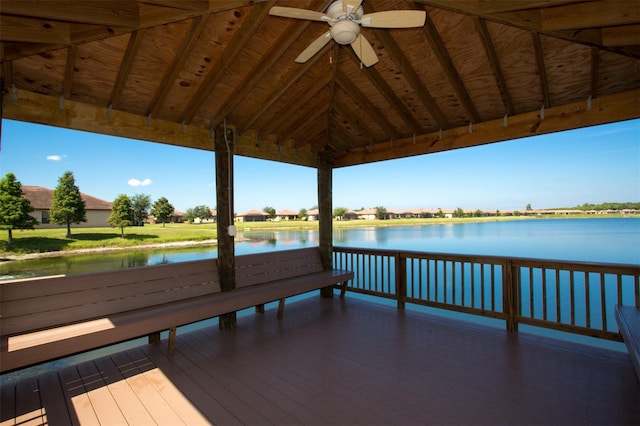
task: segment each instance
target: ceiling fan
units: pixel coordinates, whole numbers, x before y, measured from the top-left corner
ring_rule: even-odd
[[[270,9],[270,15],[283,17],[326,22],[331,26],[330,30],[323,34],[309,45],[294,61],[304,63],[320,50],[332,39],[342,45],[350,45],[362,63],[368,67],[378,62],[377,56],[370,43],[360,32],[361,27],[382,28],[410,28],[424,26],[427,12],[418,10],[403,10],[385,11],[367,14],[363,14],[362,0],[337,0],[330,5],[325,13],[304,9],[275,6]]]

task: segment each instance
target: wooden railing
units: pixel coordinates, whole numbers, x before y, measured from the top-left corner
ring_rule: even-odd
[[[334,268],[353,270],[355,277],[349,284],[349,291],[396,300],[399,308],[403,309],[406,303],[410,303],[499,319],[504,321],[508,330],[516,332],[520,323],[613,340],[621,340],[613,313],[615,304],[640,307],[640,266],[632,265],[604,264],[487,256],[480,256],[334,247]]]

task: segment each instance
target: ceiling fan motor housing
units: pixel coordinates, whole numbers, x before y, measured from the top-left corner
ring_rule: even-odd
[[[339,0],[330,5],[327,11],[327,15],[333,19],[337,19],[337,22],[328,22],[331,26],[331,37],[338,43],[344,45],[348,45],[355,41],[355,40],[360,33],[360,26],[353,20],[360,20],[363,14],[363,9],[360,5],[357,10],[345,12],[343,8],[343,2]]]

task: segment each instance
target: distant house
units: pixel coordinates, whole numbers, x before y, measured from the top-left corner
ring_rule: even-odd
[[[315,208],[317,209],[311,209],[307,211],[307,220],[310,221],[315,221],[319,220],[319,209]]]
[[[63,227],[66,225],[57,225],[50,222],[50,209],[53,199],[53,190],[48,188],[37,186],[29,186],[23,185],[22,188],[24,195],[31,203],[36,210],[30,214],[37,219],[40,224],[35,228],[56,228]],[[83,193],[81,191],[81,198],[85,201],[85,206],[87,222],[82,222],[78,224],[73,224],[74,227],[101,227],[110,226],[107,220],[111,212],[111,202],[106,201]]]
[[[268,214],[264,212],[260,211],[253,209],[255,210],[250,210],[244,213],[236,215],[239,222],[253,222],[266,221]]]
[[[294,220],[299,218],[299,214],[297,212],[290,210],[286,209],[276,213],[276,217],[275,219],[276,221],[285,220]]]

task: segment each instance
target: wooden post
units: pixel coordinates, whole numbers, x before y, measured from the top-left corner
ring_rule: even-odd
[[[217,266],[221,291],[229,291],[235,289],[235,252],[234,245],[235,227],[229,228],[234,225],[233,216],[233,149],[234,135],[231,130],[221,127],[215,130],[215,156],[216,178],[217,224],[218,257]],[[223,330],[235,329],[237,324],[236,313],[234,312],[219,316],[219,328]]]
[[[518,303],[518,281],[513,269],[514,269],[512,260],[503,265],[504,268],[502,281],[503,290],[502,288],[503,296],[503,304],[506,316],[506,329],[510,332],[518,332],[518,323],[516,319]]]
[[[332,240],[333,236],[332,227],[332,153],[326,150],[318,153],[318,184],[319,232],[319,250],[324,269],[332,269]],[[320,293],[322,297],[333,297],[333,287],[324,287]]]
[[[405,309],[405,300],[407,292],[407,285],[406,262],[406,257],[402,256],[398,251],[395,256],[395,271],[396,289],[397,307],[400,311]]]

